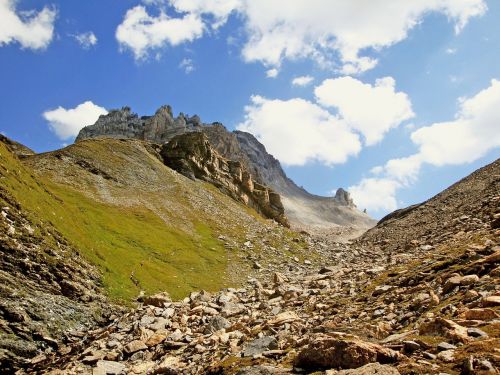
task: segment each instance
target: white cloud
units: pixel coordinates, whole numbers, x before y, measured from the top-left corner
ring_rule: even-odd
[[[187,75],[195,70],[195,68],[193,60],[188,58],[184,58],[179,64],[179,68],[183,70]]]
[[[371,48],[375,50],[390,46],[406,38],[409,31],[423,19],[430,11],[445,14],[454,24],[457,32],[463,28],[471,17],[482,15],[487,10],[484,0],[416,0],[394,1],[388,6],[386,0],[353,0],[349,1],[341,0],[292,0],[288,1],[284,7],[281,1],[259,0],[246,0],[242,9],[246,22],[246,27],[249,38],[243,50],[243,55],[246,61],[260,61],[267,65],[279,66],[283,59],[293,59],[307,57],[317,59],[319,55],[328,60],[329,54],[340,54],[341,71],[345,74],[354,74],[373,68],[377,62],[375,58],[368,56],[360,56],[364,49]]]
[[[358,184],[349,188],[356,203],[362,206],[356,199],[366,202],[366,197],[375,189],[393,192],[385,197],[385,202],[374,202],[372,206],[365,203],[369,210],[385,210],[394,205],[396,190],[402,188],[407,187],[416,181],[422,165],[427,164],[440,167],[450,165],[459,165],[473,162],[484,156],[489,152],[500,147],[500,132],[498,131],[500,122],[500,112],[498,108],[500,101],[500,81],[494,79],[488,87],[470,98],[462,98],[459,102],[460,106],[454,120],[432,124],[416,130],[411,134],[412,141],[418,148],[418,152],[407,157],[389,160],[384,166],[374,167],[371,172],[378,177],[364,179]],[[382,185],[376,188],[372,185]]]
[[[57,14],[56,10],[46,6],[41,11],[37,12],[33,10],[24,12],[16,12],[16,6],[17,0],[0,0],[0,46],[6,45],[17,41],[23,48],[29,48],[34,50],[47,48],[53,38],[54,32],[54,24]]]
[[[351,77],[343,77],[334,79],[328,79],[315,89],[315,94],[319,103],[325,106],[337,108],[339,114],[350,126],[363,134],[366,145],[372,145],[380,141],[386,132],[414,116],[409,98],[404,92],[395,92],[395,80],[391,77],[377,79],[375,85],[366,84]]]
[[[157,17],[150,16],[143,6],[137,6],[128,10],[123,21],[118,27],[116,31],[116,37],[122,48],[131,50],[137,60],[146,58],[150,51],[161,48],[167,45],[175,46],[185,42],[190,42],[202,36],[204,27],[202,20],[196,14],[190,13],[186,14],[180,18],[172,18],[162,11]]]
[[[306,76],[302,76],[296,77],[292,80],[292,85],[295,86],[306,86],[310,84],[315,79],[311,76],[307,75]]]
[[[92,101],[87,101],[74,108],[66,109],[60,106],[56,109],[47,111],[43,113],[43,117],[47,120],[50,128],[61,140],[66,140],[71,138],[77,136],[79,131],[85,126],[94,124],[101,114],[102,115],[109,113],[104,108],[96,105]]]
[[[374,86],[362,82],[350,77],[344,77],[336,79],[327,79],[315,89],[317,104],[297,97],[289,100],[270,99],[255,95],[251,99],[251,104],[245,107],[245,121],[238,125],[238,129],[250,132],[256,136],[274,156],[287,165],[303,165],[313,161],[328,165],[343,163],[351,156],[357,155],[361,149],[360,134],[364,135],[366,140],[365,144],[370,145],[380,140],[387,131],[413,115],[409,98],[403,92],[395,92],[395,81],[389,77],[377,80]],[[295,79],[302,84],[308,83],[313,77],[306,76]],[[338,108],[336,115],[320,105]]]
[[[93,46],[97,44],[97,38],[94,33],[89,31],[89,32],[82,33],[74,35],[74,37],[83,49],[88,49]]]
[[[348,190],[358,208],[362,209],[366,209],[371,212],[376,211],[392,211],[397,208],[396,191],[399,186],[398,182],[387,178],[365,178],[357,185],[349,187]]]
[[[349,156],[355,155],[361,150],[361,144],[358,135],[352,132],[342,121],[314,103],[302,99],[278,100],[267,99],[259,96],[253,96],[251,99],[252,103],[245,108],[245,121],[237,126],[238,129],[252,133],[265,145],[269,152],[286,165],[303,165],[309,162],[316,161],[329,165],[345,162]]]
[[[447,54],[453,55],[457,53],[457,49],[455,48],[447,48],[446,51]]]
[[[379,62],[373,55],[380,49],[388,47],[405,39],[409,31],[422,21],[425,16],[432,12],[444,14],[454,24],[456,33],[460,31],[472,17],[480,16],[487,11],[485,0],[416,0],[394,1],[388,5],[386,0],[314,0],[287,0],[286,5],[280,0],[142,0],[147,4],[160,6],[165,3],[171,5],[182,18],[175,18],[170,21],[177,20],[184,24],[191,20],[189,37],[185,36],[181,41],[187,41],[201,36],[204,30],[217,29],[225,23],[232,12],[237,13],[244,24],[246,39],[241,53],[246,62],[258,61],[269,67],[279,67],[285,59],[311,58],[321,65],[329,66],[336,60],[339,72],[348,75],[356,74],[373,68]],[[150,34],[158,33],[134,30],[121,35],[119,42],[134,50],[136,56],[143,57],[149,46],[160,47],[164,43],[152,43]],[[163,12],[158,19],[141,13],[139,24],[157,23],[166,16]],[[138,12],[143,7],[136,7],[128,11]],[[130,35],[139,32],[139,36]]]
[[[200,18],[202,14],[210,14],[214,18],[210,24],[212,28],[216,29],[221,26],[226,22],[229,15],[233,12],[241,9],[243,2],[242,0],[169,0],[169,3],[180,13],[189,13],[198,15]]]
[[[273,68],[266,71],[266,77],[271,78],[276,78],[278,76],[279,72],[279,70],[275,68]]]

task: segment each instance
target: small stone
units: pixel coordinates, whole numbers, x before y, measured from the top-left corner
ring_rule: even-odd
[[[454,345],[446,342],[442,342],[437,345],[437,350],[439,351],[443,351],[455,349],[458,348]]]
[[[453,350],[445,350],[439,353],[438,352],[437,358],[442,361],[445,362],[451,363],[452,362],[455,360],[455,351]]]
[[[268,321],[268,324],[272,326],[278,326],[282,325],[286,323],[290,323],[299,319],[299,318],[295,312],[290,311],[286,311],[277,315],[274,319]]]
[[[171,298],[167,292],[163,292],[147,297],[144,298],[144,304],[146,305],[150,305],[158,307],[164,307],[165,304],[171,302]]]
[[[127,367],[123,364],[118,362],[112,361],[103,360],[99,360],[96,365],[96,368],[104,371],[105,374],[110,375],[118,375],[124,373]]]
[[[131,354],[137,352],[137,351],[146,350],[147,348],[146,344],[143,341],[139,340],[134,340],[125,346],[124,349],[127,354]]]
[[[283,284],[286,280],[285,276],[282,274],[278,272],[275,272],[273,276],[273,283],[279,285]]]
[[[460,281],[460,285],[464,286],[471,285],[472,285],[479,281],[479,279],[478,275],[472,274],[473,275],[469,275],[462,277],[462,279]]]
[[[375,288],[376,289],[372,292],[372,296],[377,296],[385,293],[391,290],[395,289],[395,287],[390,285],[380,285]]]
[[[413,341],[403,341],[404,351],[408,353],[411,353],[420,349],[421,347],[417,342]]]
[[[228,320],[221,316],[214,316],[210,318],[209,318],[207,322],[207,324],[204,330],[204,333],[207,334],[213,333],[220,330],[227,328],[230,324]]]
[[[484,337],[488,337],[487,333],[478,328],[468,328],[467,331],[468,335],[475,338]]]
[[[254,340],[248,343],[245,348],[243,352],[243,357],[252,357],[256,355],[261,354],[265,351],[272,349],[277,349],[278,345],[276,339],[271,336],[264,336]]]
[[[167,337],[166,334],[162,333],[155,333],[147,340],[145,344],[149,347],[158,345],[159,344],[163,342],[166,338]]]
[[[424,358],[432,360],[434,360],[438,357],[436,355],[428,352],[424,352],[422,353],[424,357]]]
[[[493,295],[491,296],[483,297],[481,300],[481,305],[484,307],[493,307],[500,306],[500,296],[497,296]]]

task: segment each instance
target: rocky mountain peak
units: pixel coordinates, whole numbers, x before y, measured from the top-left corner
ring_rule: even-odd
[[[220,122],[203,123],[199,116],[195,115],[191,117],[182,113],[174,118],[172,107],[166,104],[158,109],[153,116],[139,116],[131,111],[129,107],[111,111],[106,115],[100,117],[95,124],[86,127],[81,130],[76,141],[94,138],[132,138],[159,144],[167,143],[177,136],[182,134],[194,132],[203,132],[214,149],[223,157],[229,160],[240,162],[243,168],[251,174],[254,181],[271,188],[282,196],[287,216],[294,225],[302,227],[317,225],[324,227],[342,225],[351,225],[355,227],[366,228],[373,226],[375,222],[368,215],[357,210],[349,194],[342,188],[334,198],[317,196],[309,193],[287,177],[278,160],[268,153],[264,145],[257,140],[252,134],[240,131],[228,131]]]
[[[341,204],[352,207],[356,207],[350,193],[342,188],[338,188],[335,195],[335,200],[339,202]]]

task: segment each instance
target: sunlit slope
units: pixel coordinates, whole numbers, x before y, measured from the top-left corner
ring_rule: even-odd
[[[104,286],[112,298],[131,300],[142,290],[151,293],[165,289],[175,298],[183,297],[192,290],[202,289],[213,290],[245,280],[252,264],[238,253],[250,233],[261,233],[277,246],[288,243],[287,248],[300,250],[300,245],[291,241],[291,235],[282,228],[267,223],[254,212],[221,193],[209,184],[187,179],[164,165],[157,156],[152,146],[139,141],[107,140],[85,141],[54,152],[32,156],[20,162],[2,148],[7,157],[1,160],[11,172],[5,180],[6,187],[25,210],[45,221],[49,221],[89,260],[101,269]],[[257,245],[252,251],[261,251]]]

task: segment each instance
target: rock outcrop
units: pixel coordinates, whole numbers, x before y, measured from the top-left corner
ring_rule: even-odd
[[[111,110],[107,115],[101,115],[95,124],[83,128],[79,133],[76,139],[76,142],[87,139],[98,138],[122,138],[126,139],[131,138],[149,141],[160,144],[166,142],[176,135],[194,131],[199,131],[202,125],[198,116],[188,117],[181,113],[177,118],[173,116],[171,107],[167,105],[159,108],[153,116],[144,116],[140,117],[136,114],[131,112],[130,107],[124,107],[118,110]]]
[[[233,198],[253,208],[268,218],[273,219],[285,226],[289,226],[279,194],[254,180],[249,172],[240,161],[229,160],[223,157],[213,148],[205,134],[200,132],[192,132],[176,136],[162,146],[161,154],[166,165],[192,179],[197,178],[211,183]]]
[[[358,210],[346,191],[340,188],[334,197],[324,197],[311,194],[297,185],[287,177],[278,160],[268,153],[264,146],[251,134],[240,131],[229,132],[222,124],[216,122],[211,124],[202,123],[198,116],[188,116],[181,113],[175,118],[170,106],[163,106],[152,116],[139,116],[131,112],[130,107],[124,107],[120,110],[112,110],[109,114],[101,116],[95,124],[83,128],[76,139],[76,142],[91,138],[133,138],[160,144],[167,142],[177,135],[193,132],[204,132],[214,148],[226,159],[237,161],[252,175],[255,182],[268,186],[281,195],[286,214],[292,224],[297,227],[305,227],[312,226],[329,228],[339,226],[351,226],[365,229],[372,226],[376,223],[365,213]]]

